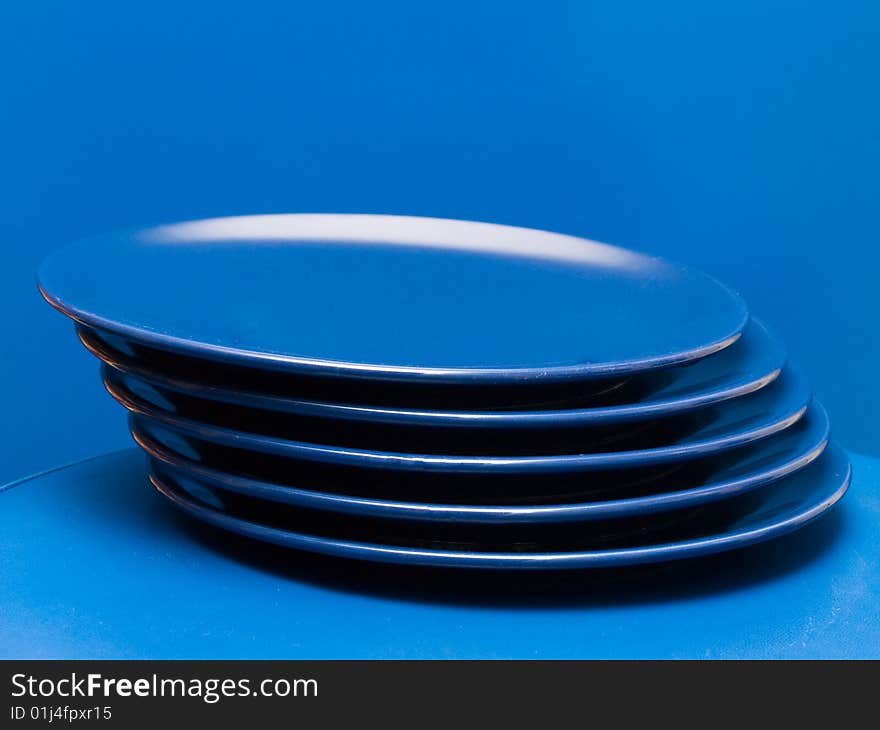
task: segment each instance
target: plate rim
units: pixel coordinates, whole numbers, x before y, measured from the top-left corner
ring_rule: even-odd
[[[309,550],[339,557],[409,565],[474,569],[580,569],[641,564],[708,555],[758,543],[790,532],[811,522],[833,507],[845,494],[851,484],[852,466],[843,449],[832,443],[825,455],[846,464],[841,478],[833,490],[825,490],[822,497],[781,519],[739,532],[724,532],[698,538],[652,545],[604,550],[539,553],[467,552],[394,546],[322,537],[262,525],[221,513],[180,496],[177,491],[165,485],[151,473],[148,478],[160,494],[192,517],[237,534],[294,549]],[[316,546],[325,548],[317,551]]]
[[[748,330],[754,324],[775,350],[770,360],[776,366],[757,377],[740,381],[732,386],[710,389],[684,396],[618,405],[575,408],[526,408],[506,411],[489,409],[481,411],[422,409],[292,398],[277,398],[271,395],[236,389],[212,386],[198,390],[197,382],[150,372],[149,368],[127,362],[108,345],[95,341],[94,335],[81,326],[77,328],[77,335],[84,346],[103,363],[126,376],[143,380],[154,386],[203,400],[302,416],[369,423],[437,428],[574,428],[594,423],[623,423],[691,412],[756,392],[774,382],[785,368],[788,358],[784,347],[761,321],[751,318],[742,337],[748,337]],[[280,406],[286,403],[296,406],[288,409]],[[699,367],[701,363],[695,362],[690,367]]]
[[[471,524],[545,524],[618,518],[666,511],[707,504],[767,486],[808,466],[822,455],[830,442],[830,420],[824,407],[818,401],[814,401],[805,418],[817,418],[819,437],[771,469],[757,469],[751,473],[698,486],[629,498],[531,505],[525,504],[493,505],[437,503],[368,497],[299,487],[229,472],[196,462],[161,444],[135,427],[131,430],[133,438],[146,454],[151,464],[158,461],[171,471],[198,482],[204,480],[212,487],[258,499],[345,515],[420,522],[465,522]],[[301,499],[282,499],[282,495],[298,495]],[[277,494],[279,498],[274,500],[269,493]]]
[[[675,459],[695,458],[723,452],[770,436],[791,426],[803,416],[813,399],[806,379],[797,368],[789,368],[787,372],[803,395],[803,403],[799,398],[797,407],[757,427],[712,439],[649,449],[538,456],[501,456],[416,454],[320,444],[248,433],[166,413],[148,403],[145,408],[139,396],[125,392],[105,377],[104,384],[110,395],[131,412],[135,420],[156,421],[175,432],[188,433],[191,437],[222,445],[246,449],[251,448],[260,453],[274,453],[293,458],[367,468],[384,468],[404,471],[463,472],[488,471],[495,473],[529,473],[577,471],[628,466],[636,467],[662,463]],[[275,450],[267,448],[267,444],[276,446]]]

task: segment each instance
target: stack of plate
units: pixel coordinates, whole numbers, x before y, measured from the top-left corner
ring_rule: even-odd
[[[132,434],[149,456],[152,484],[173,503],[201,520],[254,538],[336,556],[421,565],[500,568],[578,568],[649,562],[704,554],[746,545],[791,531],[830,509],[848,487],[850,470],[845,453],[829,443],[829,420],[775,337],[749,313],[738,295],[701,273],[623,249],[564,235],[482,223],[386,216],[336,215],[275,215],[195,221],[94,238],[61,249],[43,264],[39,286],[49,302],[76,321],[82,343],[102,360],[105,386],[131,413]]]

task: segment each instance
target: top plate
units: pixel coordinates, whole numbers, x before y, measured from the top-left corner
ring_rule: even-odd
[[[554,382],[618,376],[683,363],[715,352],[734,342],[747,322],[747,309],[739,296],[702,273],[613,246],[559,234],[484,223],[394,216],[305,214],[256,216],[195,221],[106,235],[71,244],[47,258],[40,270],[40,289],[49,302],[78,321],[164,349],[232,363],[304,374],[409,381],[464,383]]]

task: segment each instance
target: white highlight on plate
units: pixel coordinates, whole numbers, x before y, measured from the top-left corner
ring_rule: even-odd
[[[222,242],[267,242],[296,240],[347,243],[376,243],[420,248],[425,247],[478,253],[510,255],[570,263],[577,261],[600,267],[643,269],[647,260],[664,267],[663,261],[612,245],[568,235],[490,223],[406,216],[360,214],[274,214],[216,218],[159,226],[139,234],[139,239],[153,243],[170,243],[181,242],[211,245]]]

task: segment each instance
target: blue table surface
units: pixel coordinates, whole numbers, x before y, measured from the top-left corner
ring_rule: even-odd
[[[0,657],[63,658],[731,658],[880,657],[880,459],[854,456],[855,481],[847,497],[825,517],[794,535],[729,555],[633,570],[526,575],[417,571],[316,558],[226,535],[181,516],[147,484],[143,456],[129,448],[24,482],[0,493],[0,583],[4,588],[0,613]]]

